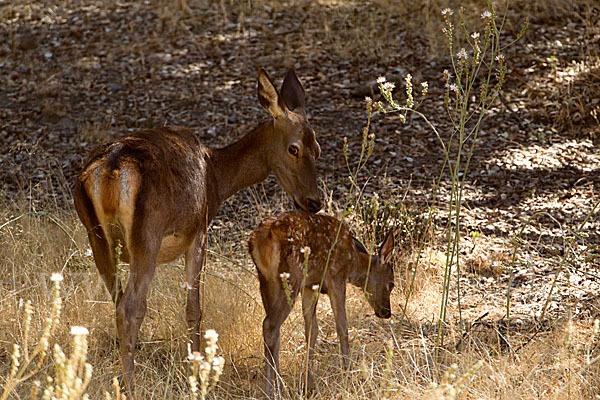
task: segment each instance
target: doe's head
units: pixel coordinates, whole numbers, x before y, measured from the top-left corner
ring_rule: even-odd
[[[321,198],[317,185],[317,178],[315,165],[321,151],[314,132],[307,118],[305,111],[305,95],[304,90],[293,69],[288,70],[279,93],[263,68],[258,77],[258,96],[260,103],[269,113],[273,118],[273,137],[271,137],[271,150],[267,157],[269,165],[282,187],[293,199],[297,207],[310,212],[318,212],[321,208]]]
[[[394,247],[394,242],[393,233],[389,232],[379,250],[378,254],[372,257],[371,264],[366,286],[367,298],[377,317],[382,318],[391,318],[390,294],[394,287],[394,274],[392,266],[390,262],[392,251]]]

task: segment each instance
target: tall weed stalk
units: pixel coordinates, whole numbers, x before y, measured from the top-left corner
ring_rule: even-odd
[[[438,348],[443,345],[448,316],[447,310],[452,272],[455,271],[460,326],[462,330],[461,290],[460,286],[461,270],[459,250],[461,227],[461,214],[466,177],[475,148],[483,119],[500,92],[506,77],[507,65],[504,51],[523,36],[527,27],[526,21],[514,41],[504,44],[502,32],[506,17],[499,17],[491,1],[487,1],[488,9],[481,14],[484,29],[470,31],[466,25],[462,9],[458,13],[458,19],[454,15],[454,11],[448,8],[441,11],[445,23],[442,29],[447,41],[447,47],[451,66],[450,71],[444,70],[445,91],[444,102],[448,125],[443,127],[435,125],[428,117],[415,109],[416,105],[411,74],[407,75],[405,82],[406,88],[406,99],[402,102],[395,100],[393,91],[396,85],[382,77],[378,79],[379,89],[385,101],[373,103],[378,110],[384,113],[399,113],[401,122],[405,122],[409,113],[422,118],[438,140],[444,159],[434,192],[435,196],[432,203],[432,211],[436,203],[438,190],[443,178],[448,177],[449,195],[444,200],[448,215],[446,226],[446,259],[443,280],[443,290],[439,313],[436,344]],[[417,273],[418,262],[423,245],[421,240],[414,272],[406,301],[410,298]],[[428,84],[423,82],[421,90],[421,99],[427,94]],[[372,103],[372,99],[366,98],[368,106]],[[430,212],[427,225],[430,224],[432,213]],[[464,47],[459,47],[456,43],[464,43]]]

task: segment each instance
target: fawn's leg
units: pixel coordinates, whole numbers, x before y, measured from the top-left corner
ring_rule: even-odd
[[[307,288],[303,288],[302,295],[302,302],[305,330],[305,336],[308,347],[306,365],[306,388],[307,392],[313,387],[314,383],[313,364],[314,348],[318,334],[318,324],[316,316],[317,292]]]
[[[275,390],[279,393],[280,386],[279,381],[280,376],[279,363],[280,339],[280,327],[290,313],[291,309],[290,303],[293,303],[295,296],[291,299],[288,299],[280,281],[276,281],[272,282],[265,279],[259,270],[259,276],[261,295],[266,314],[263,324],[263,330],[264,348],[266,361],[265,372],[265,392],[268,398],[272,398]]]
[[[346,293],[346,286],[344,281],[340,284],[333,284],[333,287],[329,287],[328,293],[330,300],[336,324],[336,329],[339,341],[340,341],[340,347],[344,369],[347,369],[349,364],[349,352],[348,335],[346,311],[345,305]]]
[[[202,270],[206,247],[205,239],[205,232],[201,232],[197,236],[194,242],[186,252],[185,257],[186,278],[188,286],[186,309],[186,316],[191,342],[191,347],[192,351],[200,351],[200,327],[202,315],[202,311],[200,307],[200,278]]]

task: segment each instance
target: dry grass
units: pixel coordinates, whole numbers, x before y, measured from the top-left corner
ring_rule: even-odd
[[[590,321],[563,321],[541,333],[517,353],[510,353],[497,334],[497,326],[478,326],[462,337],[457,326],[450,326],[447,343],[436,356],[434,320],[439,308],[444,258],[438,251],[430,249],[423,253],[414,291],[404,321],[400,317],[410,273],[406,267],[414,258],[409,252],[395,260],[399,288],[393,294],[394,316],[390,321],[378,320],[371,312],[358,290],[350,290],[348,302],[352,365],[349,374],[341,370],[335,327],[328,301],[322,301],[319,308],[321,335],[317,348],[318,377],[315,398],[365,399],[385,397],[403,399],[442,398],[456,382],[451,376],[445,376],[451,364],[457,364],[457,380],[481,359],[482,368],[464,381],[463,399],[489,398],[504,399],[556,398],[589,399],[599,387],[597,363],[587,364],[596,356],[597,338]],[[64,278],[62,296],[64,305],[61,324],[53,341],[62,345],[69,343],[69,326],[82,325],[90,328],[88,360],[95,369],[89,389],[91,398],[99,398],[115,377],[120,374],[113,316],[114,310],[91,259],[86,253],[88,246],[82,227],[71,212],[52,211],[47,215],[28,215],[0,229],[0,273],[3,277],[0,312],[4,317],[0,323],[0,376],[7,377],[12,343],[22,343],[22,301],[31,300],[34,308],[33,332],[39,332],[49,309],[51,272],[62,271]],[[230,262],[212,254],[209,260],[203,299],[204,327],[216,329],[220,334],[218,353],[226,358],[225,372],[213,396],[217,398],[261,398],[262,368],[261,322],[263,317],[256,278],[240,267],[250,268],[251,263],[244,249],[244,233],[252,226],[242,220],[217,232],[212,250],[235,261]],[[137,356],[138,383],[144,399],[189,398],[186,382],[186,333],[184,315],[183,271],[181,266],[163,266],[158,269],[149,298],[149,310],[141,331],[141,341]],[[302,367],[304,359],[304,344],[301,312],[298,305],[282,328],[282,368],[287,398],[297,398],[302,391]],[[53,370],[52,360],[47,360],[43,369],[20,387],[17,393],[24,397],[35,380],[43,381]],[[516,328],[510,338],[514,349],[527,339],[526,329]],[[5,222],[25,211],[2,209],[0,220]],[[433,392],[429,386],[436,382],[447,383]],[[452,306],[449,315],[457,315]]]
[[[457,10],[462,9],[468,26],[477,26],[480,22],[480,14],[486,7],[486,0],[431,0],[424,2],[418,2],[407,0],[374,0],[370,1],[352,0],[292,0],[283,2],[268,0],[241,2],[234,0],[191,0],[186,3],[192,9],[220,13],[224,21],[238,23],[243,30],[243,18],[248,16],[269,19],[275,18],[280,14],[295,15],[298,26],[291,26],[289,31],[298,32],[302,35],[308,52],[311,46],[317,44],[341,59],[354,59],[358,57],[367,57],[363,62],[376,62],[379,58],[392,56],[391,52],[398,51],[398,42],[419,41],[426,40],[429,48],[428,58],[446,57],[445,40],[440,28],[443,21],[440,11],[446,8]],[[505,29],[512,32],[519,32],[524,16],[532,18],[539,22],[555,20],[559,18],[578,20],[595,11],[595,0],[554,0],[542,1],[510,0],[508,13],[504,9],[504,2],[497,3],[496,8],[500,15],[507,15]],[[182,23],[187,18],[194,18],[191,14],[184,15],[180,13],[175,16],[171,10],[167,18],[175,18]],[[398,37],[397,26],[407,27],[407,34]],[[158,10],[164,10],[165,0],[154,0]],[[164,11],[158,11],[159,15],[165,15]]]

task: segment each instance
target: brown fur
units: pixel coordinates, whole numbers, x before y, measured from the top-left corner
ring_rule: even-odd
[[[284,81],[285,96],[280,96],[263,69],[259,75],[259,100],[274,119],[262,124],[238,141],[222,149],[210,149],[204,146],[191,130],[181,127],[167,127],[137,132],[93,150],[75,184],[74,201],[77,212],[87,231],[97,267],[116,305],[117,323],[125,381],[130,397],[134,397],[134,355],[139,328],[146,311],[146,298],[157,264],[171,261],[185,253],[186,277],[189,287],[186,314],[194,352],[199,350],[201,312],[199,303],[200,277],[205,249],[205,234],[208,226],[223,201],[242,188],[263,181],[272,170],[281,184],[301,207],[316,212],[321,207],[316,182],[315,163],[320,149],[304,112],[304,91],[293,70],[289,71]],[[115,246],[121,246],[122,260],[130,263],[130,277],[124,291],[118,286]],[[299,109],[291,111],[284,104],[303,105]],[[288,151],[294,145],[299,155],[293,155]]]
[[[101,203],[104,212],[108,219],[114,219],[118,206],[119,197],[118,178],[118,170],[111,171],[106,168],[103,173],[100,185]]]

